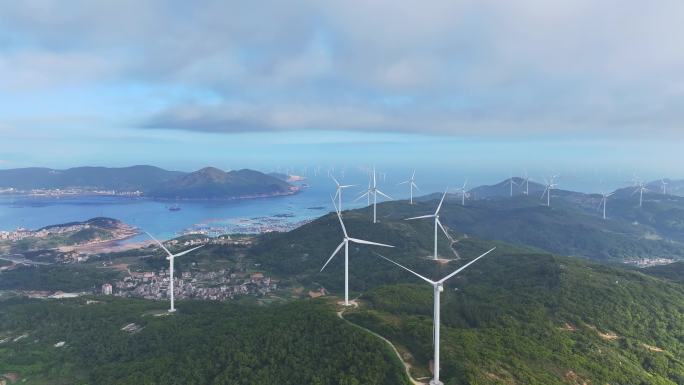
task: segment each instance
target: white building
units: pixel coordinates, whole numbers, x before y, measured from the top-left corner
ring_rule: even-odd
[[[106,283],[102,285],[102,294],[105,295],[112,295],[113,291],[112,285],[108,283]]]

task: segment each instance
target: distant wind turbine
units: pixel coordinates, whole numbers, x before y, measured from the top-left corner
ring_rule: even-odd
[[[557,176],[553,176],[549,179],[545,180],[546,184],[545,189],[540,199],[543,199],[545,195],[547,198],[547,207],[550,207],[550,200],[551,194],[553,189],[554,190],[557,185],[555,182],[555,178],[559,177],[556,175]]]
[[[668,183],[665,179],[661,179],[661,183],[662,193],[663,195],[667,195],[667,189]]]
[[[441,209],[442,205],[447,194],[448,188],[444,193],[434,214],[412,217],[404,220],[414,220],[419,219],[434,218],[434,260],[438,260],[438,251],[437,247],[438,243],[438,229],[439,227],[450,241],[453,240],[441,223],[439,219],[439,213]]]
[[[440,376],[440,295],[443,290],[443,286],[444,282],[456,275],[483,257],[495,250],[497,248],[493,248],[464,265],[455,271],[438,281],[431,280],[381,255],[376,253],[380,257],[409,272],[433,286],[433,341],[434,349],[433,372],[433,378],[430,382],[430,385],[443,385],[439,378]]]
[[[518,182],[517,184],[512,176],[511,176],[508,181],[508,183],[510,186],[510,197],[513,197],[513,189],[514,185],[518,186]]]
[[[607,198],[615,194],[613,193],[606,193],[604,192],[600,195],[602,195],[601,201],[599,205],[599,209],[603,208],[602,209],[603,213],[603,218],[604,220],[607,219],[606,214],[606,212]]]
[[[357,185],[342,185],[335,177],[331,175],[331,179],[332,178],[336,185],[336,189],[335,198],[338,199],[337,210],[342,211],[342,193],[343,189],[353,187]]]
[[[344,301],[344,306],[349,306],[348,278],[349,268],[349,242],[368,245],[387,247],[395,247],[390,245],[368,241],[350,237],[347,232],[346,228],[342,219],[340,211],[335,207],[337,216],[343,232],[343,240],[335,250],[320,270],[322,272],[339,251],[344,247],[344,284],[345,288]],[[333,206],[335,202],[333,198]]]
[[[643,193],[649,191],[645,186],[643,182],[638,180],[636,188],[632,195],[639,193],[639,207],[642,207],[643,199]]]
[[[526,170],[524,176],[522,184],[523,183],[525,187],[523,194],[527,196],[529,195],[529,186],[530,178]]]
[[[411,176],[407,181],[401,182],[398,184],[400,185],[404,184],[408,184],[410,189],[410,204],[413,204],[413,189],[415,188],[418,190],[420,190],[418,186],[415,182],[415,170],[414,170]]]
[[[463,183],[462,187],[458,188],[456,192],[461,194],[462,202],[462,206],[465,206],[465,201],[466,199],[469,195],[466,189],[466,186],[468,182],[467,178]]]
[[[182,252],[176,254],[172,254],[160,241],[153,237],[150,233],[146,232],[146,234],[156,242],[168,255],[166,259],[169,260],[169,288],[170,308],[168,311],[171,313],[175,312],[176,310],[174,306],[174,259],[181,256],[189,253],[204,246],[205,245],[201,245]]]
[[[377,223],[377,199],[378,193],[388,199],[394,199],[384,193],[378,189],[377,185],[377,181],[375,168],[373,168],[372,175],[372,183],[367,190],[357,197],[356,200],[358,200],[367,195],[370,201],[372,195],[373,203],[373,223]]]

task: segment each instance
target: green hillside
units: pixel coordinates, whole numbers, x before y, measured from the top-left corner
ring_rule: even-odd
[[[551,207],[542,206],[537,196],[517,196],[505,199],[468,201],[465,207],[460,205],[460,198],[450,195],[442,208],[440,221],[455,232],[490,240],[501,240],[509,243],[534,247],[563,255],[579,256],[604,261],[621,261],[626,259],[664,257],[684,260],[684,205],[684,199],[672,197],[660,200],[652,199],[645,201],[642,209],[631,199],[616,198],[608,201],[608,220],[603,220],[596,208],[599,202],[599,196],[569,192],[555,191]],[[379,218],[383,220],[395,220],[433,212],[437,202],[437,195],[430,195],[434,200],[423,200],[412,207],[404,201],[382,203],[378,206]]]
[[[671,264],[666,265],[654,266],[642,269],[641,271],[647,274],[666,279],[670,280],[675,282],[684,283],[684,262],[676,262]]]
[[[446,285],[442,305],[442,336],[443,376],[446,384],[624,384],[684,384],[684,289],[680,286],[648,277],[640,273],[564,257],[515,251],[500,247],[496,256],[487,257]],[[413,358],[415,377],[428,376],[428,363],[431,358],[432,298],[431,288],[406,274],[406,284],[379,287],[363,295],[365,306],[346,316],[352,321],[379,333],[397,344]],[[436,278],[442,275],[432,275],[416,267],[422,273]]]
[[[264,307],[195,302],[180,304],[179,312],[172,316],[154,316],[164,312],[165,304],[146,301],[98,298],[96,303],[87,304],[85,299],[54,301],[7,300],[0,303],[0,359],[0,373],[17,372],[24,384],[91,384],[95,385],[184,384],[248,385],[257,384],[326,385],[330,384],[349,385],[375,384],[394,385],[408,384],[398,360],[384,343],[339,319],[331,307],[322,302],[302,302]],[[121,329],[133,323],[128,332]]]
[[[245,197],[280,195],[292,193],[292,186],[283,180],[257,171],[246,169],[226,172],[212,167],[208,167],[164,182],[151,189],[147,195],[155,198],[176,199],[229,199]]]

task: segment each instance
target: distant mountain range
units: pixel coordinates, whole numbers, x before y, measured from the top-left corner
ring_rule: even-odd
[[[560,254],[613,262],[632,261],[644,258],[684,259],[684,198],[674,195],[664,195],[658,192],[644,192],[642,207],[639,206],[639,198],[632,187],[618,190],[607,200],[606,221],[602,217],[602,212],[599,208],[602,196],[558,189],[552,191],[551,207],[545,207],[546,200],[540,200],[542,190],[539,185],[530,183],[530,196],[522,195],[520,189],[514,190],[514,196],[510,198],[510,187],[504,181],[496,185],[479,187],[472,190],[465,206],[461,205],[460,194],[449,194],[442,209],[440,220],[457,234],[491,240],[499,240],[514,244],[530,246]],[[381,220],[394,220],[433,212],[442,193],[435,193],[417,198],[418,204],[411,206],[404,201],[386,202],[378,205],[378,216]]]
[[[44,168],[29,168],[0,170],[0,188],[24,191],[39,189],[53,190],[58,189],[81,189],[86,191],[109,190],[128,192],[140,191],[144,196],[163,199],[231,199],[285,195],[295,193],[298,189],[279,177],[247,169],[225,172],[216,168],[209,167],[190,173],[166,170],[156,167],[143,165],[120,168],[94,167],[80,167],[63,170]]]
[[[467,192],[474,199],[482,199],[493,198],[510,197],[511,193],[510,182],[510,178],[494,185],[485,185],[473,188]],[[529,194],[534,195],[540,195],[544,190],[546,186],[529,180],[529,186],[526,186],[526,180],[520,177],[513,177],[513,195],[519,195],[524,191],[529,191]]]
[[[0,170],[0,188],[12,188],[20,190],[41,189],[55,189],[78,188],[132,191],[136,190],[145,191],[162,182],[170,180],[186,174],[178,171],[169,171],[157,167],[144,165],[138,165],[121,168],[95,167],[78,167],[61,170],[46,168],[25,168]]]
[[[295,193],[297,189],[281,179],[256,171],[246,169],[226,172],[212,167],[208,167],[197,171],[163,182],[149,191],[148,195],[156,198],[181,199],[229,199],[285,195]]]

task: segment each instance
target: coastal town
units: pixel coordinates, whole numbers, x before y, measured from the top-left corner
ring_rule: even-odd
[[[24,189],[11,188],[0,188],[0,195],[14,195],[36,197],[61,197],[96,196],[111,196],[134,197],[139,197],[143,195],[143,192],[138,190],[128,191],[101,189],[73,188],[63,188],[65,189],[56,188],[52,189],[48,188]]]
[[[278,288],[278,281],[259,272],[248,273],[234,269],[219,269],[221,270],[204,272],[188,271],[183,272],[180,277],[174,277],[174,294],[177,299],[193,299],[223,301],[231,300],[238,296],[244,295],[263,296],[274,291]],[[134,297],[155,300],[162,300],[167,298],[170,281],[168,272],[165,268],[157,271],[131,272],[128,276],[120,280],[103,284],[101,288],[101,294],[123,297]]]

